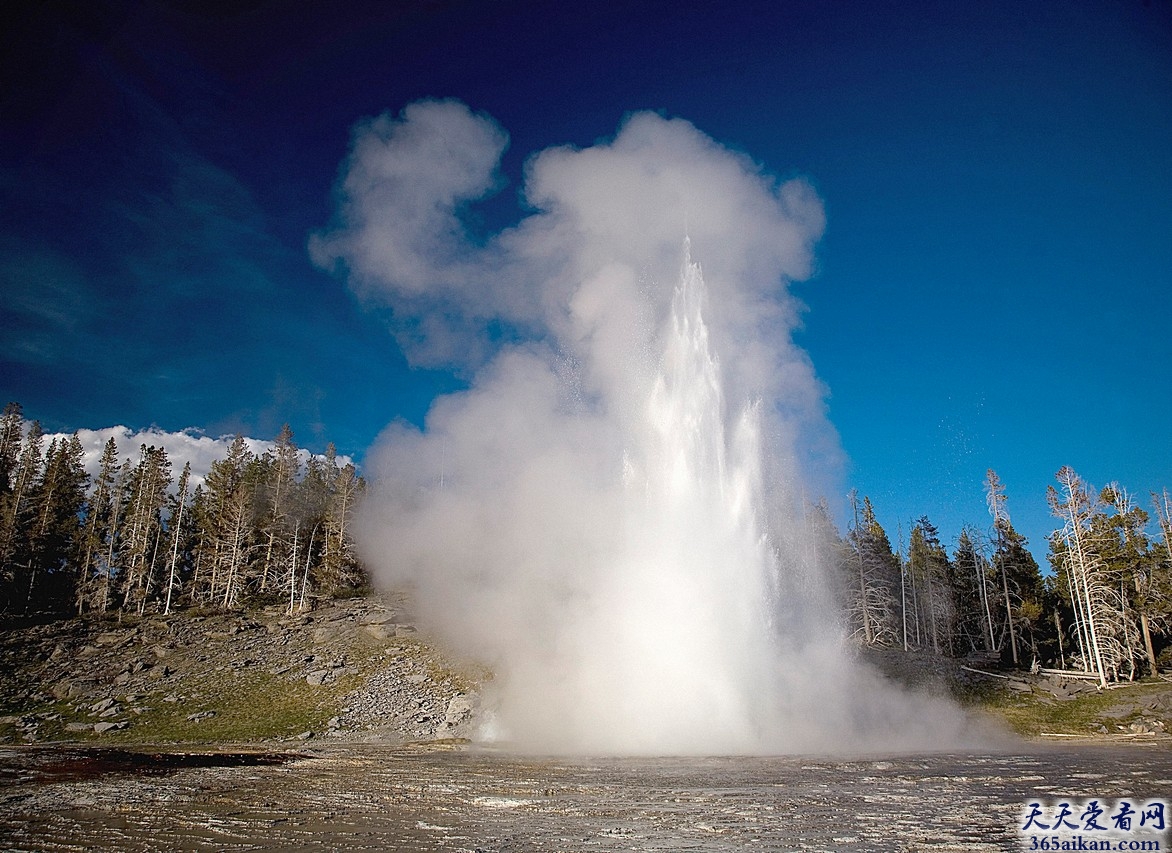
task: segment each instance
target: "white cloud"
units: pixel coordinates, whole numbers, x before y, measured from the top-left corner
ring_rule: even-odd
[[[173,480],[171,490],[176,491],[178,478],[185,464],[191,463],[190,490],[202,485],[213,463],[226,457],[235,436],[210,437],[195,429],[170,432],[154,428],[135,431],[120,425],[99,429],[81,429],[76,432],[85,452],[84,468],[94,478],[100,469],[100,460],[106,444],[112,437],[118,449],[120,461],[130,460],[132,464],[138,460],[141,446],[163,447],[171,464]],[[245,442],[251,454],[260,455],[274,447],[274,442],[245,437]],[[68,434],[46,434],[45,447],[54,439],[68,439]],[[349,457],[339,455],[338,461],[341,466],[352,462]],[[309,458],[310,454],[304,448],[300,452],[303,463]]]

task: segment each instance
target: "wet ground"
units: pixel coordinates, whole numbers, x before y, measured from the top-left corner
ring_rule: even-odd
[[[0,748],[0,849],[7,851],[319,851],[722,851],[745,850],[807,851],[1028,850],[1031,842],[1018,834],[1024,802],[1064,800],[1167,799],[1172,792],[1172,751],[1153,747],[1039,746],[1001,754],[895,756],[849,760],[811,757],[668,759],[541,759],[465,747],[396,748],[348,743],[308,749],[303,754],[119,752],[89,750]],[[1167,850],[1165,835],[1132,836],[1157,841]]]

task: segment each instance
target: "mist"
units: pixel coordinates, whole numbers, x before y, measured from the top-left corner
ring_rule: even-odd
[[[779,181],[745,155],[722,146],[685,121],[642,112],[627,116],[613,139],[586,148],[552,147],[528,158],[522,191],[526,214],[517,225],[481,238],[465,227],[474,202],[504,185],[497,168],[509,137],[493,120],[456,101],[424,101],[359,124],[338,183],[336,219],[309,243],[314,262],[345,277],[359,296],[391,317],[391,329],[413,364],[455,370],[470,378],[468,390],[436,398],[422,428],[396,421],[386,428],[366,457],[371,489],[356,533],[363,557],[381,585],[411,590],[421,624],[456,652],[493,670],[482,700],[482,738],[536,751],[624,754],[714,754],[919,749],[959,744],[965,720],[945,701],[900,693],[857,661],[843,634],[834,600],[827,542],[809,501],[835,484],[842,457],[813,365],[793,340],[803,310],[788,285],[810,276],[825,220],[822,204],[807,181]]]

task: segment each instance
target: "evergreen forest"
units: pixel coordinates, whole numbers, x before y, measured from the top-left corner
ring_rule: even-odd
[[[1062,467],[1047,493],[1056,528],[1048,538],[1049,571],[1044,574],[1009,518],[1004,488],[994,470],[988,470],[984,486],[992,524],[987,532],[968,528],[960,533],[950,556],[931,520],[923,516],[913,524],[907,548],[895,551],[868,498],[851,494],[852,519],[846,537],[838,537],[824,507],[814,513],[826,548],[834,548],[846,626],[858,644],[924,650],[955,657],[977,657],[1024,669],[1054,668],[1081,674],[1103,685],[1154,675],[1172,665],[1172,520],[1172,501],[1167,491],[1149,496],[1159,532],[1154,540],[1147,532],[1151,516],[1117,483],[1095,490],[1070,467]]]
[[[189,463],[176,475],[163,448],[143,445],[136,458],[121,459],[113,437],[106,443],[95,478],[83,466],[84,450],[77,435],[47,443],[38,421],[25,427],[21,406],[10,402],[0,418],[0,612],[76,614],[170,613],[179,608],[208,607],[228,610],[280,603],[291,613],[311,607],[315,598],[348,595],[365,586],[365,576],[354,553],[349,524],[365,486],[352,463],[340,464],[332,444],[321,457],[300,452],[287,425],[264,454],[253,454],[241,435],[234,438],[225,457],[212,463],[203,484],[192,488]]]

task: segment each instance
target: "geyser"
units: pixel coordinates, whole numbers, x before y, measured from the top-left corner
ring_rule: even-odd
[[[359,125],[339,189],[339,220],[310,245],[319,265],[344,268],[361,295],[392,307],[398,339],[416,363],[457,367],[472,376],[469,389],[436,399],[422,428],[392,423],[367,458],[373,486],[359,535],[365,558],[383,582],[412,589],[424,623],[460,653],[486,663],[496,674],[485,695],[486,736],[537,750],[653,754],[735,753],[925,747],[955,736],[960,716],[947,705],[896,693],[855,663],[843,640],[831,592],[830,559],[802,495],[818,462],[833,457],[834,437],[823,415],[823,393],[804,354],[790,339],[799,312],[785,282],[809,274],[811,246],[822,231],[822,207],[805,182],[776,183],[745,157],[723,148],[685,122],[642,113],[630,117],[611,144],[545,150],[528,162],[525,191],[534,213],[485,242],[469,240],[460,224],[463,207],[499,183],[494,170],[507,138],[491,120],[447,100],[413,104],[397,119],[386,116]]]

